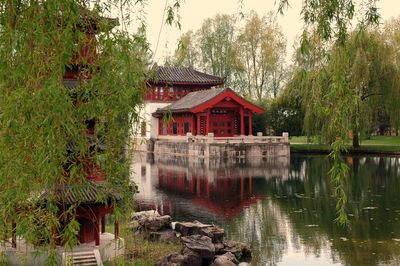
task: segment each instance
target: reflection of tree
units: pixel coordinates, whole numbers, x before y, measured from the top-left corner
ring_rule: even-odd
[[[293,225],[293,229],[300,238],[303,244],[315,254],[319,253],[325,241],[321,241],[321,234],[332,240],[332,257],[340,258],[345,264],[354,265],[375,265],[379,263],[389,263],[395,258],[400,256],[400,251],[396,242],[392,239],[400,236],[399,220],[400,216],[392,209],[400,209],[400,202],[398,191],[400,179],[398,175],[398,169],[399,159],[377,157],[362,158],[354,157],[347,160],[352,168],[352,175],[346,185],[346,189],[349,200],[348,211],[351,215],[351,227],[347,230],[338,227],[333,221],[336,216],[334,202],[330,197],[331,188],[326,174],[329,167],[328,161],[319,157],[292,158],[292,168],[298,171],[290,171],[290,175],[288,180],[277,185],[273,190],[279,191],[281,195],[286,195],[288,199],[273,199],[288,216]],[[301,170],[296,164],[303,165],[307,165],[304,177]],[[313,224],[320,226],[315,228],[306,226]]]
[[[254,252],[252,262],[255,265],[276,265],[281,259],[287,248],[287,239],[285,236],[288,229],[286,222],[287,220],[277,206],[268,200],[258,200],[257,203],[244,210],[244,214],[237,217],[227,224],[226,228],[228,232],[235,232],[234,238],[251,244]]]
[[[329,161],[323,156],[292,156],[289,171],[287,163],[271,160],[256,163],[236,163],[228,162],[212,163],[180,161],[176,159],[164,159],[151,166],[152,179],[158,179],[150,196],[162,195],[164,204],[168,203],[168,209],[175,219],[198,219],[203,222],[214,222],[225,228],[230,238],[250,243],[253,248],[254,255],[252,261],[254,265],[275,265],[282,261],[286,254],[293,252],[311,254],[316,257],[331,258],[333,261],[348,265],[362,265],[391,264],[400,259],[400,242],[394,241],[400,238],[400,196],[398,192],[400,185],[400,158],[370,157],[351,157],[345,158],[351,169],[351,174],[344,188],[349,198],[348,210],[352,226],[348,229],[338,227],[334,222],[336,216],[335,201],[332,195],[332,188],[327,173],[330,168]],[[136,182],[142,182],[139,177]],[[160,174],[163,178],[160,183]]]

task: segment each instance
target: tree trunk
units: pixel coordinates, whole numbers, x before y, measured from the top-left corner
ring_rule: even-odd
[[[360,147],[359,140],[359,133],[356,131],[354,131],[353,134],[353,140],[352,138],[353,143],[353,147],[354,149],[358,149]]]

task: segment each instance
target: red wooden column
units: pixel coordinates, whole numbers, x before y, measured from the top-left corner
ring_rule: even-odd
[[[249,136],[252,136],[252,113],[249,109],[249,119],[248,123],[250,124],[248,124],[249,130]]]
[[[148,100],[154,100],[155,98],[154,86],[153,85],[150,89],[150,99]]]
[[[244,113],[243,106],[241,106],[240,109],[240,135],[244,135]]]
[[[99,217],[96,217],[96,218],[94,222],[95,229],[94,231],[95,245],[98,246],[100,245],[100,234],[99,221]]]
[[[198,137],[201,133],[201,128],[200,119],[201,115],[199,114],[195,115],[197,116],[197,129],[196,134]]]
[[[106,226],[106,222],[105,217],[104,215],[101,219],[101,232],[102,234],[105,233],[106,229],[105,231]]]
[[[206,130],[205,135],[207,136],[209,132],[210,126],[210,109],[207,109],[206,125]]]

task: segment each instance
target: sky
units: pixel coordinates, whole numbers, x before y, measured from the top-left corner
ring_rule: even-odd
[[[189,30],[197,31],[204,20],[217,14],[238,14],[240,10],[245,13],[249,13],[253,9],[261,16],[272,10],[277,13],[277,5],[274,3],[279,0],[243,0],[244,6],[241,8],[238,0],[185,0],[179,12],[180,16],[181,27],[180,31],[176,26],[168,26],[162,19],[166,1],[171,5],[175,0],[149,0],[144,8],[147,24],[147,37],[153,52],[153,60],[159,64],[163,64],[165,56],[173,53],[177,46],[178,40],[181,35]],[[302,2],[301,0],[289,0],[290,8],[285,11],[284,15],[277,14],[278,22],[287,40],[287,61],[290,57],[294,50],[292,46],[302,31],[303,23],[300,15]],[[380,0],[377,4],[381,16],[383,21],[387,19],[400,16],[400,0]]]

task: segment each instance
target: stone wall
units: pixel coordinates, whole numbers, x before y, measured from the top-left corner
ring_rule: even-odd
[[[191,136],[176,138],[172,137],[152,140],[153,144],[149,151],[155,154],[165,154],[179,156],[187,156],[193,158],[211,158],[215,159],[228,158],[249,158],[258,157],[262,158],[271,157],[290,157],[290,147],[287,134],[286,132],[282,137],[267,137],[257,136],[226,138],[214,138],[211,133],[208,137],[195,137]]]

